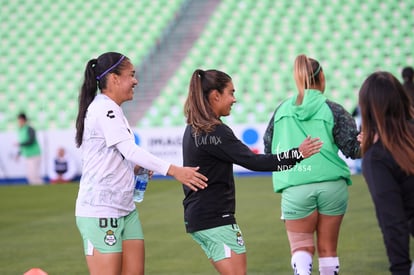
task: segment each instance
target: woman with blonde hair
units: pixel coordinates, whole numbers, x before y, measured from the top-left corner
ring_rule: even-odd
[[[348,192],[347,187],[351,184],[350,171],[347,165],[338,155],[339,149],[346,157],[357,158],[359,154],[358,131],[354,119],[342,106],[327,99],[324,94],[325,88],[325,74],[320,63],[316,60],[300,54],[296,59],[294,65],[294,73],[298,94],[280,104],[275,111],[266,131],[264,139],[265,145],[265,152],[269,153],[288,148],[306,136],[318,136],[324,145],[321,149],[320,153],[309,159],[304,160],[293,169],[272,174],[274,191],[282,194],[281,207],[291,251],[291,264],[295,275],[311,274],[315,246],[319,257],[319,271],[321,275],[333,275],[339,273],[339,259],[337,253],[337,246],[341,222],[346,211],[348,199]],[[316,233],[316,243],[313,241]]]
[[[361,144],[363,155],[362,171],[369,188],[370,193],[375,206],[377,219],[380,226],[390,265],[389,271],[394,275],[405,275],[414,274],[414,269],[410,272],[411,265],[410,248],[410,225],[414,218],[414,126],[413,122],[414,112],[409,95],[395,76],[388,72],[375,72],[366,79],[361,87],[359,94],[359,101],[362,119],[362,140]]]

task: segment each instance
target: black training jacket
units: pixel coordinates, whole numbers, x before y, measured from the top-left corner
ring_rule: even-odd
[[[187,125],[183,138],[183,166],[200,167],[199,172],[208,178],[208,187],[203,190],[199,190],[195,192],[183,185],[185,197],[183,201],[186,231],[190,233],[201,230],[208,229],[224,225],[235,224],[235,189],[233,171],[233,163],[254,171],[273,171],[284,170],[288,167],[292,167],[303,159],[297,148],[292,149],[286,154],[282,153],[278,155],[266,154],[255,154],[243,143],[236,137],[231,129],[225,123],[215,126],[215,130],[207,134],[196,136],[192,135],[191,126]]]

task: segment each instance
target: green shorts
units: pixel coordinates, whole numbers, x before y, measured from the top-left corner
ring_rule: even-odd
[[[208,258],[213,260],[215,262],[231,257],[231,251],[233,251],[237,254],[241,254],[246,252],[244,241],[242,235],[242,233],[237,224],[227,225],[209,229],[198,231],[190,234],[195,241],[199,244],[206,254]]]
[[[282,212],[282,219],[291,220],[301,219],[308,216],[317,209],[319,213],[326,215],[340,215],[345,214],[348,203],[348,187],[345,180],[342,179],[337,181],[331,181],[300,185],[287,188],[282,192],[281,206]]]
[[[126,216],[118,218],[104,218],[82,217],[76,217],[76,223],[83,240],[85,255],[93,255],[93,248],[97,249],[101,253],[115,253],[122,252],[122,241],[134,239],[144,239],[143,231],[142,228],[137,210],[135,210]]]

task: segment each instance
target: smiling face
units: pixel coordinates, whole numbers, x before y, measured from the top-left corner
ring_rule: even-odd
[[[108,87],[104,93],[112,99],[119,105],[126,101],[133,100],[134,88],[138,83],[138,81],[135,76],[135,70],[133,64],[127,60],[124,68],[119,75],[112,73],[108,76]]]
[[[218,118],[222,116],[226,116],[230,115],[232,104],[236,103],[236,99],[234,95],[235,91],[234,86],[232,81],[229,81],[223,90],[222,94],[218,90],[214,90],[210,93],[209,97],[209,101],[214,112]]]

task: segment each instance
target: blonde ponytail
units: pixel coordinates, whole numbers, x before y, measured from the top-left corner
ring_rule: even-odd
[[[310,58],[303,54],[297,56],[294,63],[294,77],[298,91],[299,95],[298,96],[297,103],[301,103],[303,99],[305,89],[308,89],[317,84],[320,84],[320,78],[319,76],[322,69],[318,61],[314,60],[315,59]]]
[[[295,58],[294,69],[294,76],[300,99],[301,98],[303,98],[304,92],[304,90],[310,86],[310,79],[309,77],[312,73],[312,67],[310,62],[307,56],[303,54],[300,55]]]

